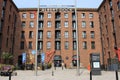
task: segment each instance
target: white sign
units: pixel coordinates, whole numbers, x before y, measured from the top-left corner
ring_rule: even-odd
[[[93,67],[96,68],[100,68],[100,62],[93,62]]]

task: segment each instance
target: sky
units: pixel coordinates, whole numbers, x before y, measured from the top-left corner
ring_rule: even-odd
[[[80,8],[98,8],[103,0],[76,0],[77,7]],[[38,0],[13,0],[17,7],[20,8],[37,8],[38,6]],[[40,0],[40,5],[75,5],[75,0]]]

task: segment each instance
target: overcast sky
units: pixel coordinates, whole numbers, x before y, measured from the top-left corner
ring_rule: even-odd
[[[76,0],[77,2],[77,7],[82,8],[98,8],[101,3],[103,0]],[[38,0],[13,0],[18,8],[37,8],[38,4]],[[75,5],[75,0],[40,0],[40,5]]]

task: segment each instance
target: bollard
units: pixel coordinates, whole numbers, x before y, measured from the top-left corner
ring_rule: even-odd
[[[120,80],[118,78],[118,71],[117,70],[115,71],[116,75],[116,80]]]
[[[11,72],[9,72],[9,80],[11,80]]]
[[[92,71],[90,71],[90,80],[92,80]]]
[[[52,71],[52,76],[54,76],[54,71]]]

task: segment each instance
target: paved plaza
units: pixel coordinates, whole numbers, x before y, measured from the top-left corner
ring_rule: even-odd
[[[90,72],[88,70],[84,69],[80,69],[80,74],[78,77],[76,74],[76,69],[66,69],[62,70],[61,68],[56,68],[58,69],[54,70],[54,76],[52,76],[52,69],[50,69],[43,71],[39,70],[38,73],[37,77],[36,75],[35,77],[35,71],[29,70],[21,71],[23,70],[17,70],[16,73],[17,71],[17,76],[12,76],[11,80],[90,80],[90,75],[89,77]],[[102,75],[94,75],[92,78],[92,80],[116,80],[115,76],[115,72],[113,71],[102,71]],[[0,80],[9,80],[9,77],[4,76],[0,76]],[[120,80],[120,72],[118,72],[119,80]]]

